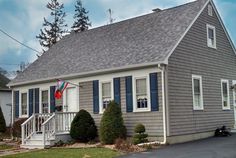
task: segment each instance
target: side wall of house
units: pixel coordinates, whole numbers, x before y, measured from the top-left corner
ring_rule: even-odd
[[[100,121],[103,114],[94,114],[93,95],[93,81],[98,80],[98,82],[104,81],[104,79],[111,81],[115,78],[120,78],[120,97],[121,107],[125,124],[127,128],[128,136],[132,136],[134,127],[138,123],[142,123],[146,126],[146,131],[150,137],[159,137],[163,136],[163,127],[162,104],[162,89],[161,82],[162,84],[161,75],[161,71],[156,67],[147,68],[136,70],[132,70],[121,72],[107,74],[90,76],[90,77],[67,80],[68,81],[80,85],[80,87],[77,87],[76,96],[75,100],[76,100],[76,112],[80,110],[80,109],[84,109],[88,111],[92,116],[95,120],[97,126],[99,127]],[[126,112],[126,84],[125,77],[130,76],[137,76],[137,74],[140,76],[147,76],[151,73],[157,73],[158,100],[158,104],[159,110],[157,111],[135,112]],[[55,86],[57,82],[51,82],[49,83],[39,84],[16,87],[13,88],[13,92],[18,90],[20,95],[23,92],[28,92],[29,89],[39,88],[39,94],[42,90],[49,89],[50,86]],[[55,101],[56,106],[65,106],[66,102],[65,100],[66,94],[66,89],[63,95],[63,99]],[[15,98],[13,94],[13,101],[14,119],[15,117],[15,111],[16,107],[14,103],[15,103]],[[150,91],[150,87],[148,86],[146,91]],[[74,85],[70,85],[67,87],[74,87]],[[41,99],[39,95],[39,100]],[[40,105],[40,100],[39,103]]]
[[[5,119],[6,125],[6,126],[10,126],[11,120],[11,113],[12,115],[11,111],[12,95],[11,91],[0,91],[0,105]]]
[[[230,110],[222,110],[221,81],[221,79],[225,79],[229,80],[229,86],[232,86],[232,80],[236,80],[236,57],[224,31],[217,17],[215,12],[213,12],[213,17],[208,15],[207,6],[193,25],[169,59],[168,71],[169,115],[170,136],[182,135],[212,131],[223,125],[230,127],[232,127],[234,123],[233,96],[232,90],[230,88]],[[203,100],[204,110],[194,111],[193,108],[192,83],[192,74],[202,76]],[[209,48],[207,45],[207,30],[206,25],[209,24],[215,26],[216,30],[216,45],[217,49]]]

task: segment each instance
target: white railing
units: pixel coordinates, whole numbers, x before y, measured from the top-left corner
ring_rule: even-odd
[[[42,124],[53,114],[34,114],[29,118],[21,125],[21,129],[22,133],[21,134],[22,140],[22,144],[24,145],[26,141],[32,137],[34,135],[32,134],[38,133],[42,133]]]
[[[43,142],[44,147],[45,146],[47,141],[54,137],[55,137],[56,131],[56,124],[55,113],[53,113],[53,115],[45,121],[42,125]]]
[[[29,118],[21,125],[22,135],[22,145],[24,145],[27,140],[31,138],[34,134],[42,134],[43,136],[43,140],[42,140],[45,147],[47,141],[56,136],[55,135],[55,134],[60,133],[62,134],[69,133],[71,126],[71,124],[73,120],[76,115],[76,112],[59,112],[61,113],[45,114],[34,114]]]
[[[59,112],[61,113],[56,113],[55,118],[56,116],[56,132],[59,133],[69,133],[71,126],[71,124],[73,120],[76,115],[76,112]]]

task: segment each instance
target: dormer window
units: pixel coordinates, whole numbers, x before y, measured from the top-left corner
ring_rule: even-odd
[[[211,25],[207,24],[207,43],[208,47],[212,48],[216,48],[216,34],[215,27]]]
[[[209,16],[213,16],[213,10],[211,5],[209,3],[208,8],[208,14]]]

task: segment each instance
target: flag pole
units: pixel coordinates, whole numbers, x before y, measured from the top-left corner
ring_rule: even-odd
[[[82,88],[82,86],[81,86],[78,84],[77,84],[67,81],[61,79],[57,79],[57,81],[63,81],[75,86],[80,87],[78,88]]]

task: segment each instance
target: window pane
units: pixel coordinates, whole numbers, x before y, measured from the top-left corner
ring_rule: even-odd
[[[21,115],[27,115],[27,93],[22,93],[21,96]]]
[[[146,78],[142,79],[137,79],[136,82],[136,94],[139,95],[146,95],[146,87],[147,89],[146,84]]]
[[[194,79],[194,91],[195,95],[198,94],[200,94],[200,80],[198,79]]]
[[[223,84],[222,82],[222,86],[223,90],[222,89],[223,93],[223,105],[224,107],[228,107],[229,106],[228,103],[228,85],[225,81]]]
[[[110,82],[108,83],[102,83],[102,96],[105,97],[111,97],[111,83]]]
[[[214,30],[210,28],[208,30],[208,35],[210,39],[214,40]]]
[[[44,91],[42,91],[42,113],[48,113],[49,110],[48,107],[49,109],[48,104],[49,106],[48,101],[48,91],[46,90]]]

